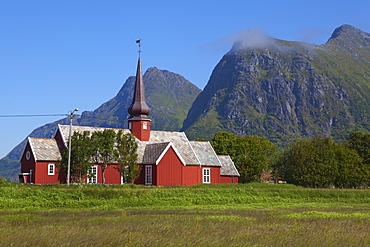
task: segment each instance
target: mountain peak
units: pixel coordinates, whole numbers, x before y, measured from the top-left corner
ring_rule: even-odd
[[[370,41],[370,34],[360,30],[350,25],[346,24],[343,25],[335,29],[328,41],[327,44],[335,44],[340,45],[344,43],[342,42],[348,43],[348,42],[352,43],[357,46],[361,46],[365,44],[366,44],[367,47]]]

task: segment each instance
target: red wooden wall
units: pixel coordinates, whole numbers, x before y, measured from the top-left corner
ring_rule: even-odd
[[[185,186],[195,185],[198,184],[202,183],[202,172],[201,167],[197,166],[189,166],[189,165],[183,167],[183,181],[182,185]]]
[[[142,141],[149,141],[150,137],[150,121],[148,120],[135,120],[135,118],[133,118],[128,120],[130,125],[131,125],[131,129],[130,130],[135,137]],[[143,128],[144,121],[147,124],[146,129]]]
[[[236,176],[233,177],[229,176],[220,176],[220,183],[224,184],[233,183],[238,183],[238,177]]]
[[[120,174],[117,169],[114,168],[119,166],[117,165],[109,165],[105,171],[105,183],[108,184],[121,184],[121,178]],[[98,176],[99,180],[99,183],[102,183],[102,178],[101,174],[102,174],[100,165],[98,171],[98,174],[100,174],[100,176]]]
[[[166,153],[157,165],[152,165],[152,185],[163,186],[174,186],[178,185],[185,186],[189,186],[199,184],[203,182],[203,168],[210,168],[210,174],[211,184],[226,183],[238,183],[238,177],[233,178],[225,176],[220,176],[220,171],[221,167],[216,167],[184,166],[181,162],[179,158],[171,146]],[[141,170],[139,177],[135,180],[134,184],[145,184],[145,165],[142,165]]]
[[[27,144],[24,151],[20,161],[22,165],[21,166],[21,173],[29,173],[30,169],[33,169],[34,171],[35,160],[34,156],[30,147],[30,145],[28,142]],[[28,161],[25,156],[28,150],[31,154],[30,158]]]
[[[41,161],[43,162],[36,162],[34,173],[34,178],[33,183],[38,184],[49,184],[58,183],[60,175],[58,172],[58,170],[55,162],[45,162]],[[54,164],[55,169],[54,171],[54,175],[48,175],[48,164]]]
[[[141,184],[141,185],[145,184],[145,165],[140,165],[140,174],[137,179],[134,180],[134,184]]]
[[[166,153],[160,161],[156,168],[157,176],[157,185],[160,186],[169,186],[182,185],[187,181],[184,181],[183,174],[183,170],[184,166],[179,158],[176,154],[172,147],[170,147],[167,151]]]
[[[211,171],[210,176],[211,174],[210,181],[211,179],[211,184],[216,184],[220,183],[220,168],[222,167],[202,167],[205,168],[211,168]]]

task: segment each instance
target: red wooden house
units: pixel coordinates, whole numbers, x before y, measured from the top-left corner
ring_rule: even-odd
[[[150,131],[150,121],[148,117],[150,110],[145,100],[144,87],[142,78],[141,63],[139,58],[138,64],[133,102],[128,110],[130,117],[128,121],[129,128],[122,131],[133,133],[138,144],[138,162],[142,167],[140,175],[133,183],[138,184],[168,186],[183,185],[187,186],[202,183],[238,183],[239,174],[233,162],[229,156],[220,156],[216,154],[209,142],[189,141],[184,132]],[[19,174],[20,182],[41,184],[52,183],[66,183],[66,178],[57,171],[56,162],[61,159],[61,150],[66,149],[70,126],[59,125],[54,139],[29,138],[21,159],[21,173]],[[105,172],[105,179],[107,184],[121,184],[122,180],[120,173],[111,165]],[[92,166],[92,172],[95,176],[85,181],[88,183],[102,183],[100,166]],[[80,132],[87,131],[91,133],[95,131],[103,131],[105,128],[80,126],[73,126],[71,135],[76,131]]]

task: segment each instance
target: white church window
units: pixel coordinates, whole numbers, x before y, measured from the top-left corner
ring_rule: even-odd
[[[94,184],[98,183],[97,182],[98,171],[98,167],[95,165],[93,166],[92,166],[89,172],[88,179],[87,178],[87,183]]]
[[[49,163],[51,164],[48,164],[48,175],[54,175],[55,173],[55,165],[53,163]]]
[[[210,168],[203,168],[203,183],[209,183],[211,182],[210,177]]]

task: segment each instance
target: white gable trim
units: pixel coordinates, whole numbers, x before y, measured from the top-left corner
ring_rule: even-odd
[[[178,157],[183,165],[186,166],[186,164],[184,160],[181,156],[172,142],[169,142],[169,143],[166,147],[162,152],[160,156],[157,159],[155,163],[155,165],[159,165],[158,164],[167,152],[170,147],[172,147],[175,153]]]
[[[35,162],[38,161],[37,156],[36,158],[36,153],[32,144],[31,137],[28,137],[28,142],[30,145],[31,152],[35,160]],[[24,154],[25,149],[26,151],[27,143],[22,154],[22,158]]]
[[[31,145],[30,138],[31,137],[27,137],[27,141],[23,148],[22,155],[20,157],[19,161],[20,163],[22,159],[25,154],[26,148],[27,148],[27,144],[30,143],[30,145],[32,153],[34,153]]]
[[[67,143],[65,139],[64,135],[61,129],[61,125],[59,124],[58,123],[58,127],[54,135],[54,138],[56,138],[56,134],[58,133],[58,129],[61,136],[64,146],[67,147]]]

